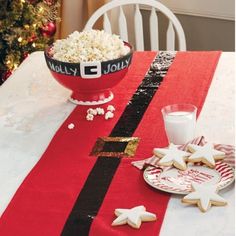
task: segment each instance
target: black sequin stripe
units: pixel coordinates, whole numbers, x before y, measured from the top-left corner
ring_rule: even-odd
[[[151,64],[150,68],[141,84],[140,85],[129,102],[117,123],[113,129],[110,135],[112,137],[120,136],[121,137],[131,137],[141,120],[145,112],[155,93],[160,85],[170,66],[173,61],[175,54],[166,52],[160,52]]]
[[[120,163],[121,158],[115,157],[98,157],[96,162],[87,179],[64,226],[62,233],[63,236],[73,236],[80,235],[85,236],[89,234],[90,227],[94,218],[98,212],[115,173]],[[144,79],[129,102],[117,123],[111,132],[109,137],[128,137],[132,136],[142,118],[161,82],[173,60],[175,55],[167,52],[160,52],[151,65],[151,66]]]
[[[63,236],[78,236],[82,235],[85,236],[89,234],[90,226],[100,207],[106,193],[112,180],[114,174],[120,162],[120,158],[98,157],[96,162],[86,181],[84,186],[79,195],[67,220],[62,233]]]

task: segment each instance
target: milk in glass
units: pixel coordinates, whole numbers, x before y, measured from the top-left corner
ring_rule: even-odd
[[[194,138],[194,134],[196,123],[196,118],[194,113],[193,112],[183,111],[176,111],[168,113],[164,117],[165,129],[170,143],[179,144],[183,144],[189,141]]]
[[[180,144],[184,144],[189,141],[193,139],[195,134],[196,118],[197,107],[191,104],[171,104],[173,105],[168,105],[162,108],[161,111],[163,116],[165,127],[166,132],[169,142],[169,143],[173,143],[178,145]]]

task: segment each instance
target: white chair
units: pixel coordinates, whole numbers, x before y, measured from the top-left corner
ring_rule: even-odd
[[[160,12],[166,16],[169,20],[168,27],[166,33],[166,49],[171,51],[175,50],[175,35],[177,36],[178,44],[178,51],[186,51],[186,44],[185,35],[182,27],[179,21],[173,13],[165,6],[159,2],[155,0],[113,0],[104,5],[97,10],[90,18],[85,26],[84,30],[88,30],[93,28],[93,26],[98,19],[103,15],[103,29],[107,32],[112,33],[111,24],[107,12],[115,8],[119,8],[119,18],[118,16],[119,33],[121,37],[124,41],[128,41],[128,31],[126,17],[123,10],[122,6],[127,5],[135,5],[134,14],[134,24],[135,40],[136,50],[144,51],[143,23],[139,4],[144,5],[150,6],[151,12],[149,21],[150,27],[150,34],[151,50],[159,50],[159,44],[158,21],[158,12]]]

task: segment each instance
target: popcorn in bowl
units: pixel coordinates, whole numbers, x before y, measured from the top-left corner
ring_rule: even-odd
[[[131,64],[133,52],[132,47],[128,42],[124,42],[116,35],[109,34],[103,31],[95,30],[80,32],[75,31],[65,39],[58,40],[46,49],[44,53],[47,65],[52,75],[60,84],[69,89],[72,90],[70,101],[78,105],[97,105],[106,103],[112,100],[114,96],[111,90],[111,88],[118,84],[124,77],[128,71],[130,64]]]
[[[124,44],[118,35],[106,33],[105,31],[95,30],[86,31],[80,32],[76,31],[71,34],[65,39],[58,40],[54,43],[50,53],[51,53],[53,58],[59,60],[59,61],[76,63],[85,62],[102,61],[106,61],[116,59],[125,55],[130,52],[130,48]]]

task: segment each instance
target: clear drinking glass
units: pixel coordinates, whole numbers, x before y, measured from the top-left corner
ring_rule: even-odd
[[[164,121],[165,129],[169,143],[173,143],[177,145],[184,144],[189,141],[193,139],[195,135],[196,119],[197,107],[191,104],[172,104],[174,105],[170,105],[163,107],[161,111],[163,116]]]

